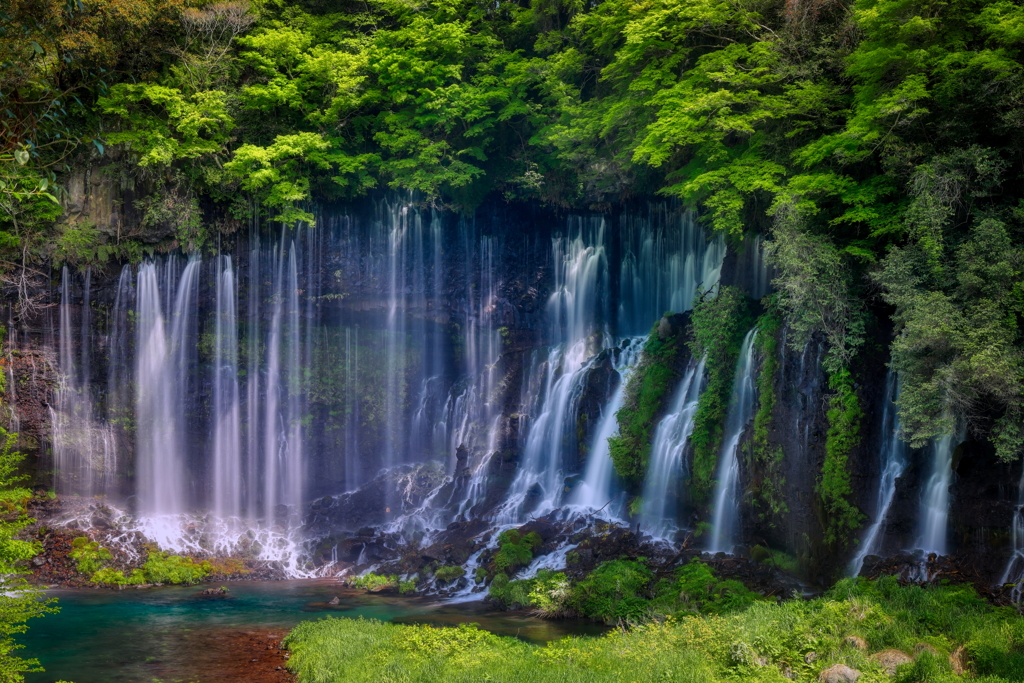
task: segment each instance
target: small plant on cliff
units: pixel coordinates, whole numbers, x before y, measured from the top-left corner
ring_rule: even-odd
[[[691,492],[696,502],[706,502],[712,488],[714,472],[722,439],[735,370],[743,338],[751,323],[747,299],[737,287],[723,287],[715,297],[702,295],[695,306],[691,317],[693,333],[691,347],[694,357],[705,356],[706,387],[700,396],[694,417],[690,443],[693,449],[693,462],[691,470]]]
[[[437,580],[442,583],[449,583],[463,577],[466,573],[464,568],[460,566],[445,565],[435,570],[434,575]]]
[[[768,438],[776,399],[775,379],[779,368],[779,350],[778,333],[783,325],[774,294],[766,298],[768,311],[757,320],[758,333],[755,344],[761,363],[756,382],[758,403],[754,421],[753,450],[753,464],[758,474],[753,504],[764,507],[758,515],[774,526],[774,520],[789,511],[781,495],[785,480],[780,471],[784,455],[781,447],[772,448]]]
[[[87,537],[75,537],[72,543],[72,549],[69,556],[76,561],[76,568],[79,573],[91,575],[101,569],[105,563],[113,558],[112,554],[108,549],[101,547],[99,543],[91,540]]]
[[[860,443],[860,427],[863,411],[850,372],[844,368],[829,376],[829,386],[835,393],[830,399],[827,415],[829,423],[825,447],[826,453],[818,488],[825,514],[825,542],[831,546],[847,541],[850,532],[856,529],[862,521],[862,513],[848,501],[852,491],[848,463],[849,453]]]
[[[524,535],[514,529],[503,531],[499,536],[499,549],[494,558],[495,567],[501,572],[514,571],[520,567],[529,564],[533,557],[534,550],[542,544],[543,540],[537,532],[530,532]]]
[[[609,450],[616,472],[632,485],[638,486],[642,483],[646,473],[653,433],[664,407],[665,398],[679,379],[678,359],[683,349],[682,331],[673,330],[666,317],[655,323],[642,351],[637,367],[630,376],[626,387],[623,406],[616,414],[620,434],[609,438]]]

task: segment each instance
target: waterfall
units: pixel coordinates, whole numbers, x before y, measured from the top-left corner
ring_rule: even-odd
[[[692,210],[679,210],[663,204],[651,205],[645,213],[625,212],[621,219],[622,258],[620,264],[618,327],[620,333],[635,335],[645,334],[652,324],[668,311],[679,313],[691,309],[698,286],[709,292],[717,284],[726,250],[724,238],[720,233],[709,239],[705,231],[700,227]]]
[[[665,416],[659,423],[654,435],[642,497],[643,505],[642,519],[655,538],[668,538],[677,528],[676,499],[687,473],[684,451],[693,427],[693,420],[701,390],[706,357],[697,362],[690,364]]]
[[[295,241],[282,239],[275,254],[271,317],[266,348],[265,395],[263,414],[263,517],[269,522],[282,516],[299,514],[297,507],[302,501],[305,470],[302,437],[302,403],[301,356],[298,290],[298,270]]]
[[[149,516],[180,514],[187,509],[187,463],[182,436],[187,432],[183,408],[188,390],[188,357],[196,347],[193,303],[200,267],[199,259],[189,259],[180,277],[176,279],[176,260],[170,258],[164,267],[166,297],[162,300],[157,266],[149,261],[139,268],[137,301],[136,396],[137,482],[140,511]],[[170,300],[171,289],[175,289],[169,322],[165,315],[165,301]]]
[[[345,481],[350,490],[361,484],[361,470],[359,462],[359,427],[360,423],[359,396],[359,328],[345,327],[345,374],[344,431],[345,465],[344,471]]]
[[[617,516],[622,507],[621,505],[608,506],[614,495],[615,473],[609,449],[609,439],[617,433],[618,427],[616,413],[622,407],[627,383],[632,370],[635,365],[646,342],[646,337],[635,337],[625,341],[615,360],[614,367],[620,376],[620,382],[608,403],[602,410],[582,481],[574,490],[570,503],[575,506],[584,510],[597,510],[604,509],[609,516]]]
[[[736,540],[737,525],[739,520],[739,507],[737,497],[737,488],[739,477],[739,460],[738,455],[739,443],[748,424],[753,415],[755,393],[754,378],[754,342],[756,335],[756,327],[746,334],[741,349],[726,419],[722,447],[720,451],[714,500],[712,529],[709,548],[710,552],[731,552]]]
[[[947,552],[948,518],[950,501],[949,490],[952,479],[952,456],[959,439],[950,433],[933,440],[930,447],[932,458],[931,474],[923,493],[919,514],[921,533],[918,547],[928,553],[942,555]]]
[[[528,231],[507,230],[509,217],[487,210],[461,218],[394,199],[375,202],[368,216],[320,210],[317,229],[259,225],[236,238],[242,248],[209,259],[164,255],[121,270],[116,290],[97,287],[94,273],[63,271],[56,352],[63,381],[52,405],[53,455],[62,477],[54,483],[62,493],[124,495],[136,506],[138,529],[165,549],[183,552],[233,552],[259,545],[257,555],[296,567],[293,550],[303,537],[301,512],[306,499],[351,491],[386,468],[429,463],[446,464],[448,479],[425,497],[430,511],[401,508],[390,516],[426,531],[488,513],[509,523],[558,508],[568,499],[573,507],[600,508],[616,493],[606,439],[614,433],[625,382],[609,397],[587,384],[599,357],[626,376],[643,344],[634,340],[615,356],[611,342],[645,333],[666,310],[687,311],[698,287],[711,288],[718,280],[724,254],[723,238],[709,239],[690,212],[662,205],[624,212],[613,226],[600,216],[570,216],[555,235],[542,223]],[[584,390],[592,428],[589,459],[581,461],[577,425]],[[493,475],[510,487],[497,513]],[[566,477],[577,480],[581,482],[569,495]],[[93,388],[98,368],[107,374]]]
[[[218,258],[215,288],[216,306],[213,376],[214,408],[213,464],[213,511],[219,518],[240,517],[242,513],[242,490],[241,411],[238,381],[238,346],[236,301],[237,293],[231,259],[228,255]]]
[[[881,434],[880,465],[881,476],[877,495],[874,520],[861,541],[860,547],[849,568],[850,576],[857,576],[862,568],[864,558],[878,552],[883,541],[883,532],[888,512],[896,491],[896,481],[903,473],[907,464],[907,447],[900,437],[900,426],[896,404],[899,394],[899,383],[895,372],[890,368],[886,378],[886,399],[880,425]]]
[[[1024,471],[1018,484],[1018,497],[1011,528],[1011,535],[1012,551],[999,582],[1001,586],[1012,582],[1014,586],[1011,592],[1011,599],[1015,602],[1020,602],[1024,588],[1024,546]]]
[[[607,274],[608,266],[604,244],[605,224],[603,219],[572,219],[567,235],[554,237],[553,246],[555,288],[547,304],[556,344],[549,349],[544,367],[544,387],[534,407],[540,414],[530,423],[526,443],[519,470],[510,490],[508,499],[496,517],[504,523],[513,524],[527,513],[539,514],[557,508],[564,488],[561,480],[563,443],[567,419],[573,414],[573,404],[582,388],[580,383],[589,368],[588,360],[607,344],[600,314],[606,300]]]
[[[467,292],[470,308],[465,336],[466,358],[465,372],[469,382],[460,393],[454,386],[445,411],[445,426],[450,433],[448,445],[449,471],[458,476],[463,473],[455,471],[459,449],[466,448],[469,461],[470,477],[456,515],[465,518],[475,505],[483,501],[486,494],[486,478],[487,468],[495,451],[501,412],[498,400],[497,368],[501,349],[501,337],[497,324],[499,282],[495,272],[495,261],[498,245],[494,238],[485,236],[480,239],[480,281],[475,293],[472,288]],[[472,452],[474,445],[484,450],[477,456]]]
[[[132,452],[132,440],[127,425],[131,423],[134,412],[134,396],[131,391],[133,375],[133,350],[132,341],[134,337],[130,313],[135,312],[135,292],[132,265],[126,264],[122,269],[118,281],[114,304],[108,328],[107,345],[110,354],[107,368],[106,411],[105,420],[111,431],[112,454],[107,493],[112,495],[118,493],[117,476],[119,472],[117,455],[119,451]]]
[[[58,359],[60,380],[56,395],[56,406],[50,406],[54,463],[54,489],[60,493],[87,496],[102,492],[111,485],[115,475],[117,458],[112,428],[96,414],[92,393],[91,358],[92,352],[91,269],[86,271],[83,286],[83,296],[77,329],[74,324],[71,289],[72,277],[66,265],[62,270],[59,316],[59,350]]]

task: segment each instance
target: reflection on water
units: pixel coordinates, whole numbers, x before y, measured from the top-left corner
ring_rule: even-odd
[[[47,593],[58,598],[62,613],[34,621],[20,640],[26,647],[21,656],[38,657],[47,672],[27,675],[27,683],[51,683],[66,680],[82,683],[150,683],[154,680],[218,683],[226,678],[210,670],[210,662],[218,658],[219,633],[249,629],[280,629],[281,635],[299,622],[328,616],[363,617],[397,622],[445,625],[473,622],[493,632],[539,643],[571,634],[596,635],[605,630],[600,626],[580,621],[545,621],[524,615],[490,611],[483,603],[444,604],[428,599],[373,595],[342,588],[330,580],[227,583],[229,598],[201,597],[201,587],[171,587],[143,590],[54,590]],[[336,606],[328,603],[335,595],[341,600]],[[229,639],[223,647],[234,647]]]

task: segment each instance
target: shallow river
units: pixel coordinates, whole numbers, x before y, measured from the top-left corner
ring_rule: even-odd
[[[299,622],[328,616],[363,617],[396,622],[444,625],[473,622],[493,632],[539,643],[570,634],[599,634],[603,627],[579,621],[546,621],[522,615],[490,611],[482,602],[447,604],[430,599],[372,595],[339,587],[331,579],[269,582],[228,582],[229,597],[213,598],[199,595],[203,587],[169,587],[141,590],[51,590],[48,594],[58,598],[62,612],[31,621],[29,632],[19,640],[26,645],[20,656],[38,658],[47,672],[27,675],[27,683],[52,683],[63,679],[77,683],[151,683],[158,681],[214,683],[225,678],[215,670],[243,653],[222,650],[238,648],[237,640],[225,636],[256,629],[281,635]],[[335,595],[342,601],[337,605],[327,604]]]

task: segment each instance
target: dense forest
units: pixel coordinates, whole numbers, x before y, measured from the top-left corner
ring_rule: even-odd
[[[2,244],[6,282],[17,288],[40,260],[85,264],[172,249],[202,250],[258,213],[285,222],[313,220],[310,203],[351,198],[380,187],[414,191],[427,202],[467,213],[490,193],[560,206],[597,208],[633,196],[664,194],[701,207],[704,223],[733,237],[754,229],[769,236],[782,308],[798,338],[819,330],[828,336],[827,367],[838,396],[852,396],[851,360],[864,350],[865,329],[883,316],[897,327],[891,362],[901,377],[900,416],[906,439],[916,446],[966,420],[972,432],[990,437],[1002,459],[1016,458],[1024,446],[1021,211],[1024,12],[1013,2],[682,2],[304,2],[212,3],[162,0],[52,1],[44,9],[36,2],[10,2],[3,12]],[[142,224],[174,223],[174,241],[148,245],[129,232],[111,241],[84,223],[59,223],[62,174],[92,155],[118,155],[128,176],[154,190],[141,201]],[[837,430],[856,429],[857,406],[838,400]],[[842,433],[835,434],[835,468],[842,470]]]

